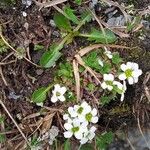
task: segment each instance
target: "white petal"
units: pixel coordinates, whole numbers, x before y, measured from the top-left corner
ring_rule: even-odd
[[[57,97],[59,98],[58,99],[62,102],[64,102],[66,100],[64,96],[62,95]]]
[[[142,70],[137,70],[133,71],[133,77],[138,77],[142,74]]]
[[[97,123],[98,121],[98,117],[92,117],[91,122],[93,123]]]
[[[110,92],[113,88],[113,86],[108,85],[107,87]]]
[[[125,80],[126,78],[126,77],[125,73],[121,73],[123,74],[120,74],[118,78],[121,80]]]
[[[51,102],[55,103],[56,101],[57,103],[58,99],[56,96],[52,96],[51,98]]]
[[[113,74],[109,74],[108,79],[106,80],[111,81],[115,80],[114,79],[114,75]]]
[[[88,123],[89,122],[85,121],[81,124],[81,128],[85,131],[87,130]]]
[[[63,117],[64,121],[65,120],[69,119],[69,115],[68,114],[64,114]]]
[[[85,107],[83,111],[83,115],[84,115],[91,112],[92,109],[90,105],[89,105]]]
[[[138,70],[139,66],[137,63],[132,63],[132,69],[134,70]]]
[[[112,74],[104,74],[104,81],[113,81],[114,79],[114,75]]]
[[[73,108],[74,107],[70,107],[69,106],[68,111],[71,116],[72,117],[76,117],[77,115],[77,114]]]
[[[107,85],[104,81],[101,85],[102,88],[105,89],[107,88]]]
[[[77,110],[81,107],[78,105],[74,105],[74,107],[73,107],[75,111],[79,111]]]
[[[120,100],[123,101],[124,99],[124,93],[122,93],[121,96]]]
[[[129,76],[128,81],[130,85],[134,83],[134,81],[132,77],[130,77]]]
[[[98,109],[94,108],[93,109],[91,112],[92,115],[95,116],[97,115],[97,110]]]
[[[109,74],[104,74],[103,77],[104,81],[107,81],[108,75]]]
[[[78,132],[80,131],[76,132],[75,131],[74,136],[78,139],[82,139],[83,137],[83,136],[82,132]]]
[[[121,70],[125,71],[129,68],[124,64],[123,64],[120,66]]]
[[[60,86],[61,85],[58,84],[54,85],[55,90],[60,91]]]
[[[95,133],[93,132],[91,132],[88,137],[90,139],[88,140],[92,140],[95,136]]]
[[[138,77],[136,78],[134,78],[134,83],[137,83],[138,81]]]
[[[73,126],[75,127],[79,127],[80,125],[80,120],[78,118],[74,118],[76,119],[73,119]]]
[[[64,126],[65,129],[68,130],[69,130],[73,127],[72,124],[68,123],[65,123]]]
[[[73,134],[73,133],[69,131],[65,131],[67,132],[64,132],[64,137],[67,138],[71,138]]]
[[[81,107],[85,108],[89,105],[85,100],[83,103],[82,101]]]
[[[62,95],[67,91],[66,87],[61,87],[61,91],[60,91]]]
[[[123,88],[125,92],[127,90],[126,81],[123,81]]]
[[[81,139],[80,142],[82,144],[84,144],[88,142],[88,138],[85,138],[85,137]]]
[[[78,118],[80,122],[85,122],[86,120],[84,115],[78,115]]]
[[[127,64],[126,64],[129,70],[130,68],[131,70],[133,63],[131,62],[127,62]]]
[[[94,126],[93,125],[90,129],[90,132],[95,132],[97,128]]]
[[[100,59],[98,59],[98,63],[101,64],[99,65],[103,67],[104,65],[102,60]]]
[[[123,85],[119,82],[118,81],[114,81],[113,84],[116,85],[121,91],[123,89]]]

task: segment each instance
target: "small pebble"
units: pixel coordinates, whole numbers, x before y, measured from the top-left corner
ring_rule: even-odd
[[[41,75],[43,72],[43,70],[41,69],[37,69],[36,72],[37,75]]]
[[[32,4],[32,0],[22,0],[22,4],[27,6],[25,7],[27,8]]]
[[[27,13],[23,11],[22,13],[23,17],[27,17]]]
[[[54,20],[51,19],[50,22],[49,22],[52,27],[56,27],[56,25],[54,21]]]

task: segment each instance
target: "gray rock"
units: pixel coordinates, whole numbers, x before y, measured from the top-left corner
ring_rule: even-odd
[[[107,24],[110,26],[124,26],[125,24],[125,19],[123,15],[118,16],[120,17],[113,17],[109,19],[108,18]]]

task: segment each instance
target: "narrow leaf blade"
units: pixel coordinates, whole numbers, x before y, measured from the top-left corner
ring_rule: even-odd
[[[72,9],[68,6],[67,5],[64,9],[64,13],[69,17],[67,18],[76,24],[79,24],[79,20],[78,19],[74,13],[74,10]]]

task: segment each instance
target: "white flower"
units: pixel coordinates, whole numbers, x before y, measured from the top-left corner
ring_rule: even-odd
[[[79,107],[79,105],[75,105],[74,108],[75,111],[77,115],[80,122],[86,122],[89,123],[87,122],[97,123],[98,121],[98,117],[95,115],[97,115],[97,111],[94,107],[93,111],[91,107],[87,102],[84,101]]]
[[[105,52],[106,56],[110,59],[112,59],[113,55],[112,55],[111,51],[106,50]]]
[[[93,125],[90,129],[91,130],[87,130],[87,132],[84,132],[83,137],[80,141],[81,145],[82,144],[88,143],[87,142],[92,140],[95,136],[95,133],[96,129]]]
[[[99,65],[103,67],[104,65],[103,61],[100,59],[98,59],[98,63],[101,64]]]
[[[104,89],[108,89],[110,92],[113,88],[114,75],[110,74],[105,74],[103,75],[104,81],[101,85],[102,88]]]
[[[115,81],[112,83],[116,86],[118,87],[116,88],[120,89],[116,91],[120,94],[121,94],[121,101],[125,100],[124,99],[124,95],[127,88],[126,86],[126,82],[124,80],[122,85],[120,82],[116,81]]]
[[[120,66],[122,71],[125,71],[119,75],[119,79],[122,80],[123,80],[127,79],[129,83],[129,84],[133,84],[138,82],[138,77],[142,74],[142,70],[140,70],[138,64],[133,62],[127,62],[127,64],[123,64]]]
[[[54,90],[52,91],[53,95],[51,98],[51,101],[54,103],[58,101],[59,99],[61,102],[65,101],[65,99],[64,95],[67,90],[66,87],[61,87],[59,86],[61,85],[57,84],[55,85],[54,86]]]
[[[77,139],[82,139],[83,137],[83,133],[87,131],[87,125],[89,125],[85,122],[81,123],[80,122],[78,118],[76,118],[70,123],[68,122],[64,124],[64,127],[67,131],[64,132],[64,137],[66,138],[70,138],[74,135]]]

